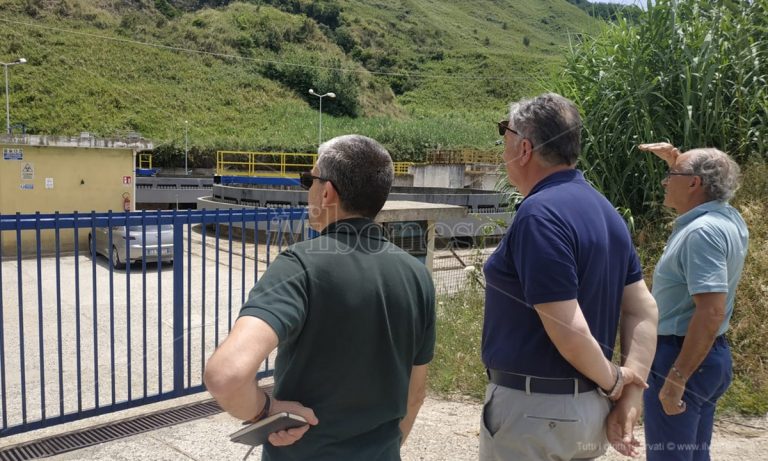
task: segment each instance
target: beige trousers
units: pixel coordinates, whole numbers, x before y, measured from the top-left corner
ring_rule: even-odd
[[[557,461],[594,459],[604,454],[608,446],[604,425],[610,406],[609,401],[594,391],[574,395],[528,394],[524,391],[507,388],[490,383],[487,387],[481,421],[479,461]]]

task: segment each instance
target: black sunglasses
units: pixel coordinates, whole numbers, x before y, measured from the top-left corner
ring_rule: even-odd
[[[509,131],[514,134],[520,137],[523,137],[519,132],[509,127],[509,120],[503,120],[498,122],[498,132],[500,136],[504,136],[506,131]]]
[[[333,182],[329,179],[315,176],[310,172],[304,172],[300,174],[300,184],[303,189],[308,190],[310,189],[315,179],[316,180],[332,182],[330,183],[338,190]]]
[[[531,148],[534,149],[533,144],[529,137],[527,138],[517,131],[509,127],[509,120],[503,120],[498,122],[497,127],[498,125],[498,131],[499,135],[503,137],[506,131],[508,131],[514,134],[523,139],[528,139],[531,144]]]

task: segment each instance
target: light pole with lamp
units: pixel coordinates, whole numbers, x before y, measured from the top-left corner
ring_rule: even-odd
[[[313,89],[309,89],[309,94],[319,97],[319,130],[318,147],[322,142],[322,99],[325,97],[334,98],[336,97],[335,93],[331,92],[326,93],[321,95],[316,93]]]
[[[6,113],[6,132],[9,136],[11,133],[10,122],[9,99],[9,90],[8,71],[8,67],[14,65],[24,64],[27,62],[25,58],[20,58],[15,61],[10,63],[6,63],[0,62],[0,65],[4,65],[5,85]]]
[[[185,120],[185,176],[189,175],[188,164],[188,122],[189,121]]]

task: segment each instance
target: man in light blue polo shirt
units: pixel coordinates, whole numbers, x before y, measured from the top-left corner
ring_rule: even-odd
[[[724,336],[733,312],[735,294],[747,251],[748,231],[739,212],[728,204],[738,187],[740,168],[727,154],[715,149],[693,149],[682,154],[672,145],[665,143],[639,145],[640,149],[652,152],[667,162],[669,170],[663,184],[666,190],[664,204],[676,210],[679,215],[674,224],[674,229],[654,272],[652,292],[659,309],[658,340],[656,354],[644,398],[645,407],[646,451],[648,460],[708,460],[716,402],[729,386],[732,378],[732,363],[730,351]]]

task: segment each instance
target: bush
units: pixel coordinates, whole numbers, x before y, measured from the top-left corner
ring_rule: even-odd
[[[622,19],[595,38],[586,40],[572,49],[563,75],[555,85],[555,90],[570,98],[581,108],[584,118],[582,166],[591,181],[617,206],[631,210],[633,215],[659,216],[659,210],[655,205],[666,166],[654,157],[637,151],[637,143],[666,140],[685,150],[702,146],[714,146],[729,152],[742,162],[753,154],[763,156],[768,143],[768,137],[763,129],[768,121],[768,91],[766,87],[768,41],[763,31],[768,20],[765,2],[732,2],[724,0],[706,3],[695,0],[660,0],[641,16],[636,26]]]
[[[480,343],[483,321],[483,292],[469,288],[462,292],[449,296],[439,297],[437,308],[437,335],[434,358],[430,365],[430,376],[428,381],[431,389],[439,393],[450,395],[460,394],[482,400],[487,382],[484,368],[480,356]]]

